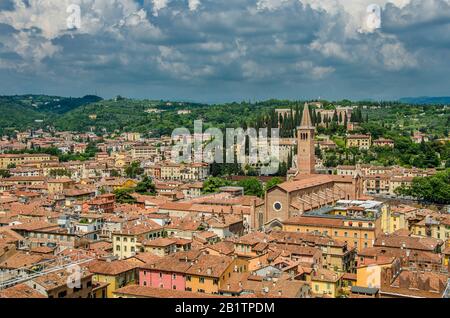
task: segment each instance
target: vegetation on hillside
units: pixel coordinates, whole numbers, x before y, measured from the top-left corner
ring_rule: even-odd
[[[0,112],[2,115],[0,118],[0,133],[9,135],[13,134],[14,130],[37,129],[46,127],[53,124],[54,120],[66,113],[81,106],[97,102],[103,100],[97,96],[88,95],[81,98],[70,98],[54,96],[36,95],[18,95],[16,96],[0,96]]]
[[[427,177],[420,177],[414,178],[411,186],[403,186],[396,189],[396,194],[400,195],[409,196],[413,197],[420,200],[433,203],[444,204],[450,204],[450,169],[445,170],[433,176]]]
[[[0,120],[0,129],[5,134],[11,134],[17,129],[52,127],[56,129],[82,132],[91,131],[99,134],[129,131],[139,132],[148,137],[158,137],[162,135],[171,135],[174,128],[185,127],[192,131],[195,120],[203,120],[203,131],[213,126],[221,129],[238,127],[269,128],[280,127],[280,137],[294,137],[296,129],[300,122],[304,101],[275,100],[207,105],[195,103],[143,100],[136,100],[120,97],[110,100],[102,100],[95,96],[86,96],[80,99],[58,97],[26,95],[20,96],[0,97],[0,109],[8,109]],[[354,110],[351,118],[342,118],[343,122],[357,122],[361,128],[354,133],[371,133],[373,140],[382,137],[394,140],[395,148],[373,148],[368,151],[355,149],[346,149],[345,145],[346,127],[338,124],[341,119],[336,114],[330,118],[323,118],[312,108],[311,113],[312,122],[317,126],[317,135],[329,135],[337,144],[337,150],[325,151],[316,150],[317,156],[323,160],[325,165],[332,167],[343,164],[367,163],[386,166],[395,165],[425,168],[450,166],[450,144],[437,139],[448,137],[450,122],[450,114],[446,105],[408,105],[397,102],[381,102],[365,101],[355,102],[347,100],[332,102],[321,100],[325,109],[333,109],[337,106],[357,106]],[[235,164],[213,164],[211,170],[213,176],[236,175],[254,176],[258,173],[251,167],[241,167]],[[89,151],[84,155],[69,154],[65,156],[52,149],[62,161],[92,158],[95,152]],[[411,136],[416,130],[430,136],[430,142],[419,144],[412,143]],[[280,175],[284,176],[289,168],[294,154],[290,154],[287,162],[281,163]],[[288,109],[287,115],[279,117],[275,111],[276,108]]]

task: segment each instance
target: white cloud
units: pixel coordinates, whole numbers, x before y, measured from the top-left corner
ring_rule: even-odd
[[[257,3],[257,9],[260,10],[274,10],[278,9],[285,4],[293,0],[258,0]]]
[[[344,60],[349,60],[351,59],[351,55],[347,52],[345,50],[341,44],[335,42],[331,42],[321,43],[319,41],[315,41],[310,44],[310,48],[315,51],[317,51],[326,57],[335,57]]]
[[[158,16],[158,12],[161,10],[166,8],[168,4],[169,0],[152,0],[153,6],[153,15]]]
[[[327,67],[314,65],[314,63],[310,61],[300,61],[295,64],[295,68],[301,73],[301,75],[307,78],[311,78],[317,80],[323,79],[334,72],[335,72],[335,68],[331,67]]]
[[[413,55],[406,51],[401,43],[390,43],[382,45],[380,52],[385,68],[392,71],[396,71],[407,68],[411,68],[416,67],[418,63],[416,59]]]
[[[122,26],[132,26],[130,27],[136,26],[142,23],[146,23],[147,21],[146,19],[147,15],[146,11],[142,9],[129,15],[125,17],[121,20],[119,24]]]
[[[160,11],[166,8],[168,8],[169,4],[169,3],[174,0],[151,0],[153,8],[153,14],[154,16],[158,16]],[[201,4],[201,0],[182,0],[183,2],[187,1],[187,4],[190,11],[195,11],[199,8]],[[146,3],[150,0],[147,0],[143,2]],[[176,11],[177,15],[180,11]]]
[[[200,0],[188,0],[188,5],[190,10],[192,11],[196,11],[201,4]]]
[[[224,50],[224,44],[220,42],[208,42],[204,43],[200,43],[199,46],[202,50],[210,52],[222,52],[220,51]]]
[[[242,92],[250,87],[245,84],[259,81],[262,92],[278,85],[281,91],[293,83],[307,90],[313,85],[327,87],[342,85],[346,91],[370,83],[374,86],[386,84],[385,78],[391,78],[391,83],[402,76],[422,70],[418,76],[443,70],[448,63],[448,39],[449,0],[236,0],[221,1],[181,0],[145,0],[142,6],[135,0],[16,0],[15,10],[0,10],[0,77],[4,68],[13,69],[33,77],[35,69],[45,76],[53,71],[55,78],[67,77],[67,71],[82,75],[77,83],[93,83],[99,77],[107,83],[131,83],[148,84],[175,85],[193,87],[193,82],[203,82],[203,86],[213,90],[217,80],[235,84]],[[375,32],[359,32],[369,3],[377,3],[383,7],[383,27]],[[66,7],[70,2],[81,5],[82,26],[80,30],[67,30],[66,20],[67,16]],[[384,79],[376,84],[369,80],[375,77]],[[274,84],[264,87],[265,82]],[[194,20],[192,11],[196,12]]]
[[[133,0],[27,0],[28,5],[22,0],[15,0],[15,10],[7,11],[0,11],[0,23],[7,24],[19,31],[19,34],[6,40],[11,42],[3,44],[8,47],[14,52],[28,60],[29,64],[41,62],[45,57],[52,57],[62,49],[54,44],[54,40],[64,35],[85,34],[96,36],[103,35],[108,32],[122,38],[120,34],[122,28],[135,28],[138,33],[141,28],[154,36],[159,36],[159,31],[147,19],[147,13]],[[67,21],[71,13],[67,13],[67,8],[74,4],[79,5],[81,9],[81,28],[74,31],[68,29]],[[28,30],[36,30],[35,34]],[[34,49],[28,48],[35,45]]]
[[[160,71],[170,76],[179,80],[189,80],[194,79],[197,77],[202,77],[211,75],[214,71],[213,67],[209,65],[205,65],[197,67],[190,66],[188,61],[182,53],[175,49],[171,47],[163,46],[159,46],[159,50],[160,54],[156,58],[157,65]]]
[[[126,24],[130,26],[136,25],[140,23],[150,23],[146,19],[146,14],[145,10],[141,9],[138,3],[133,0],[27,0],[28,5],[25,5],[24,0],[15,0],[15,10],[9,11],[0,11],[0,23],[4,23],[10,25],[18,30],[34,28],[41,30],[42,36],[48,39],[54,39],[62,35],[74,33],[67,28],[67,21],[70,15],[66,10],[71,4],[79,5],[81,9],[81,13],[82,27],[76,32],[87,34],[96,34],[104,32],[115,26]]]
[[[243,76],[251,80],[260,80],[269,77],[271,74],[270,68],[266,66],[262,65],[250,60],[251,61],[246,61],[242,63],[242,68]]]

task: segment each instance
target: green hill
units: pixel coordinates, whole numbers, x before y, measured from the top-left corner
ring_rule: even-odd
[[[104,100],[96,96],[87,96],[80,98],[73,98],[39,95],[25,95],[21,96],[0,96],[0,133],[9,134],[16,130],[23,130],[31,128],[44,128],[50,126],[60,130],[67,130],[80,132],[93,131],[98,133],[120,131],[135,131],[151,136],[170,135],[175,128],[185,127],[192,130],[195,120],[203,120],[204,130],[214,126],[220,129],[238,127],[275,127],[282,121],[280,137],[291,137],[298,118],[277,118],[274,108],[295,109],[302,106],[304,102],[284,100],[271,100],[259,102],[237,102],[211,105],[187,102],[180,102],[157,100],[139,100],[120,97],[110,100]],[[382,136],[387,128],[400,132],[409,134],[413,131],[420,130],[440,137],[447,136],[450,119],[447,109],[439,105],[422,106],[395,102],[375,102],[367,101],[355,102],[345,101],[326,102],[326,107],[331,109],[336,105],[359,105],[363,109],[364,117],[370,118],[371,131],[375,137]],[[338,131],[331,131],[332,135]]]
[[[128,131],[135,131],[156,136],[163,134],[170,135],[175,128],[182,127],[192,129],[194,120],[203,119],[205,129],[212,126],[220,128],[231,127],[236,127],[249,119],[256,120],[256,116],[264,109],[268,109],[269,104],[255,105],[257,104],[236,103],[221,105],[208,105],[195,103],[142,100],[121,99],[117,100],[106,100],[91,104],[82,106],[64,114],[56,119],[54,124],[57,129],[64,130],[83,131],[90,130],[111,132],[115,130]]]
[[[81,106],[102,100],[100,97],[90,95],[81,98],[77,98],[40,95],[18,95],[14,96],[0,96],[0,112],[3,116],[0,116],[0,130],[3,134],[16,129],[21,130],[29,128],[40,128],[52,123],[56,118],[65,113]]]

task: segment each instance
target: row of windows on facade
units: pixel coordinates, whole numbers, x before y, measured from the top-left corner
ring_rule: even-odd
[[[59,292],[57,295],[58,298],[63,298],[67,296],[67,290],[66,290]],[[79,291],[83,290],[83,286],[82,283],[80,287],[75,287],[73,288],[73,292],[75,293]],[[92,281],[88,281],[86,284],[86,288],[88,288],[92,287]],[[33,287],[35,289],[37,288],[36,284],[34,284]],[[53,298],[53,295],[48,295],[49,298]]]
[[[245,264],[244,266],[239,268],[239,272],[244,272],[247,270],[247,266]],[[186,281],[191,281],[192,277],[189,275],[185,275]],[[200,283],[204,283],[205,279],[204,277],[200,277],[199,280]],[[177,276],[176,274],[172,274],[172,279],[176,280]],[[215,285],[218,284],[218,279],[214,279],[213,282]],[[160,272],[159,274],[159,278],[163,279],[163,273]],[[147,275],[147,271],[143,271],[145,277]],[[230,278],[231,277],[231,273],[228,273],[228,277]],[[223,276],[222,279],[225,279],[225,276]],[[183,275],[180,276],[183,277]]]
[[[153,238],[157,238],[161,237],[161,232],[157,232],[157,233],[148,234],[145,236],[149,239]],[[128,238],[127,237],[123,237],[122,240],[122,242],[128,242]],[[120,236],[116,236],[116,241],[121,241],[121,237]],[[130,238],[130,242],[133,243],[135,242],[135,238],[131,237],[133,238]]]
[[[448,232],[446,232],[445,235],[446,238],[450,238],[450,233]],[[437,240],[438,239],[442,238],[441,237],[440,233],[436,233]],[[418,235],[421,236],[422,236],[422,231],[418,231]],[[439,231],[439,228],[438,229]]]
[[[128,240],[127,236],[126,238],[125,236],[122,240],[123,242],[127,242]],[[135,242],[135,238],[130,238],[130,242],[134,243]],[[121,239],[118,235],[116,238],[116,241],[121,241]]]
[[[203,289],[197,289],[197,292],[201,293],[205,293],[205,290]],[[192,288],[188,287],[186,287],[185,290],[186,291],[192,292]],[[177,289],[176,285],[173,285],[172,288],[173,290],[177,290]],[[144,282],[143,286],[147,286],[147,284],[148,283]],[[160,288],[163,288],[163,284],[160,284]]]
[[[46,238],[51,240],[53,239],[61,241],[67,240],[65,241],[72,241],[76,238],[72,236],[63,235],[59,235],[44,233],[30,233],[30,237],[41,238]]]
[[[199,283],[203,284],[205,283],[205,279],[204,277],[200,277],[199,279]],[[213,285],[218,285],[219,281],[218,279],[213,279]],[[191,276],[187,275],[185,280],[190,282],[192,280]],[[172,274],[172,279],[175,280],[177,279],[177,275],[176,274]],[[163,288],[164,286],[164,284],[162,283],[159,284],[160,288]],[[161,273],[159,273],[159,277],[162,279],[163,274]],[[144,286],[147,286],[147,282],[145,280],[143,283]],[[174,284],[174,288],[172,289],[176,289]],[[143,273],[146,274],[146,272]]]
[[[334,237],[339,237],[338,233],[336,230],[334,233]],[[328,236],[328,231],[324,230],[326,231],[323,231],[323,235]],[[364,239],[368,239],[368,235],[366,232],[364,235]],[[348,232],[344,232],[344,237],[348,237]],[[354,238],[358,238],[358,233],[354,233]],[[300,232],[301,232],[300,228],[297,228],[297,231]],[[309,230],[309,229],[307,229],[306,231],[308,234]],[[315,230],[312,232],[316,232]]]
[[[131,252],[135,252],[136,251],[134,246],[131,246],[130,249]],[[116,251],[120,251],[121,250],[121,246],[119,245],[116,246]],[[124,246],[123,249],[124,252],[127,252],[127,246]]]

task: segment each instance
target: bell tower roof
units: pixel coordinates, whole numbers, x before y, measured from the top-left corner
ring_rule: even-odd
[[[309,110],[309,106],[308,103],[305,103],[303,111],[303,113],[299,129],[314,129],[314,127],[312,124],[311,118]]]

